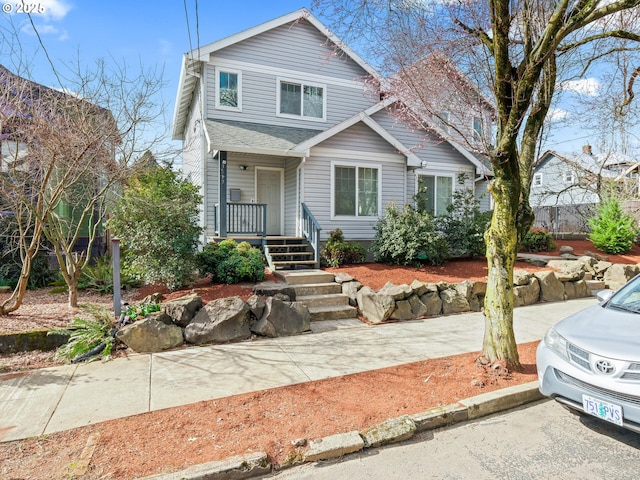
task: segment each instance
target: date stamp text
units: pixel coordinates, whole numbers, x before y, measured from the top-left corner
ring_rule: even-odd
[[[6,14],[41,14],[45,13],[46,9],[45,5],[41,3],[36,3],[18,2],[16,3],[2,3],[1,8],[2,12]]]

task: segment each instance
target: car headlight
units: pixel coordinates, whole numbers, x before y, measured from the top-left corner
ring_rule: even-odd
[[[544,338],[545,345],[554,351],[564,359],[569,360],[567,349],[567,342],[552,326],[547,332]]]

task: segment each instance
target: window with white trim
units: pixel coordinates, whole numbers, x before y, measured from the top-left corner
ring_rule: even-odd
[[[315,85],[291,81],[279,80],[278,89],[278,114],[284,116],[298,117],[317,120],[325,120],[326,102],[325,94],[326,88],[321,85]]]
[[[472,125],[473,131],[473,137],[475,141],[479,141],[483,139],[484,135],[482,117],[478,116],[474,116]]]
[[[380,176],[380,167],[339,165],[334,165],[333,177],[334,215],[339,216],[370,217],[379,216]]]
[[[533,177],[533,181],[532,184],[535,188],[536,187],[542,186],[543,182],[543,174],[541,173],[535,173]]]
[[[572,171],[566,171],[564,172],[563,173],[563,182],[566,184],[571,184],[575,183],[575,179],[574,172]]]
[[[445,133],[449,133],[449,122],[450,116],[448,111],[442,111],[438,113],[438,117],[437,119],[440,126]]]
[[[241,81],[242,79],[241,72],[223,69],[216,69],[216,108],[226,110],[240,111],[242,107],[241,90]]]
[[[453,197],[453,176],[422,175],[418,175],[418,194],[417,203],[429,213],[435,216],[445,214],[449,205],[451,204]]]

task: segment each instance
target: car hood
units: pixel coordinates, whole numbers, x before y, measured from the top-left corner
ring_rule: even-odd
[[[555,327],[558,333],[568,341],[581,348],[594,354],[614,359],[633,361],[640,361],[640,314],[636,314],[607,308],[600,305],[595,305],[573,315],[559,322]]]

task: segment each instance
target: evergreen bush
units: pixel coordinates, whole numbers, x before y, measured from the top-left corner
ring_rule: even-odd
[[[590,218],[588,223],[591,230],[589,238],[595,247],[609,254],[618,254],[630,252],[634,241],[638,234],[638,228],[634,218],[622,210],[619,200],[614,197],[609,197],[601,202],[594,217]]]
[[[230,284],[238,283],[242,281],[260,281],[264,279],[265,273],[265,266],[262,252],[246,242],[236,243],[232,238],[218,242],[212,242],[207,244],[197,256],[198,268],[201,276],[212,275],[212,282],[220,282]]]
[[[366,257],[366,251],[363,246],[356,242],[349,242],[345,241],[342,230],[338,228],[336,230],[329,232],[329,238],[321,252],[321,259],[323,263],[332,267],[336,267],[347,264],[362,263]]]
[[[475,197],[471,188],[453,192],[452,203],[447,206],[447,213],[436,218],[437,229],[441,232],[448,244],[450,255],[455,257],[466,256],[473,257],[485,255],[486,249],[484,234],[489,224],[492,212],[481,212],[480,203]]]
[[[540,227],[534,227],[529,230],[522,241],[521,250],[528,252],[535,252],[550,251],[556,249],[556,244],[551,234],[547,229]]]
[[[441,265],[449,256],[449,250],[447,242],[443,236],[435,230],[433,217],[427,213],[421,213],[406,204],[402,210],[398,210],[395,205],[391,204],[385,210],[384,216],[375,226],[376,235],[371,248],[375,261],[401,265],[420,265],[423,260],[435,265]]]

